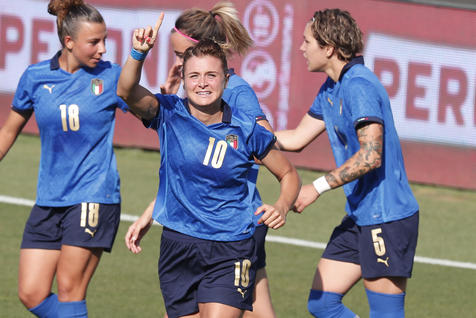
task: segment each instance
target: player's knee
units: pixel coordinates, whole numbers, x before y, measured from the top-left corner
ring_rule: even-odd
[[[50,291],[44,293],[36,289],[27,288],[20,286],[19,285],[18,292],[18,296],[20,300],[26,308],[32,308],[36,306],[42,302],[48,295]]]
[[[85,296],[84,284],[80,281],[71,278],[66,275],[58,275],[57,278],[58,297],[63,301],[69,302],[70,301],[76,301],[84,298]]]
[[[314,317],[325,318],[352,318],[359,317],[350,310],[342,304],[343,295],[337,293],[327,292],[315,290],[311,290],[308,300],[308,310]]]
[[[374,292],[366,289],[366,291],[370,309],[370,318],[374,318],[378,317],[385,318],[404,318],[404,303],[405,293],[399,294],[386,294]]]

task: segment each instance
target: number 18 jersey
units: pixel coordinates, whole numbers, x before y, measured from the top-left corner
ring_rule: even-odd
[[[119,180],[112,144],[116,107],[127,110],[127,106],[116,94],[116,85],[120,72],[120,66],[106,62],[100,61],[95,68],[81,68],[72,75],[59,67],[60,51],[52,59],[29,66],[20,79],[12,104],[12,109],[20,113],[33,110],[39,129],[41,141],[41,155],[39,171],[36,204],[42,206],[67,206],[85,202],[93,202],[111,204],[120,203]]]

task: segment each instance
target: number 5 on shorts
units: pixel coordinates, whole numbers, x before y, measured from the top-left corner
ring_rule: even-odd
[[[382,229],[381,228],[377,228],[372,230],[371,229],[372,239],[373,243],[375,252],[377,256],[381,256],[385,255],[386,251],[384,239],[380,236],[378,235],[382,233]]]

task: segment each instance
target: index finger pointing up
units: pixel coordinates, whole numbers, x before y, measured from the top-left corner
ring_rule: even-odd
[[[156,22],[155,27],[154,25],[152,37],[155,40],[157,36],[159,30],[164,18],[164,12],[161,12],[160,16],[159,17]]]

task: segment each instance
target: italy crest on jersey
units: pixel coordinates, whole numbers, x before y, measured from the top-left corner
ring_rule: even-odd
[[[93,94],[97,96],[103,93],[104,86],[103,84],[103,80],[95,78],[97,79],[91,79],[91,90]]]
[[[238,136],[233,134],[231,134],[226,136],[226,142],[235,149],[239,148],[238,147]]]

